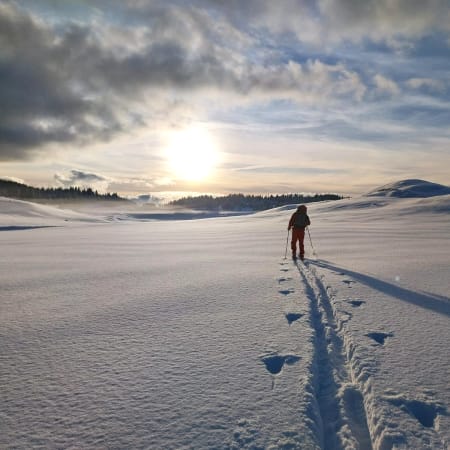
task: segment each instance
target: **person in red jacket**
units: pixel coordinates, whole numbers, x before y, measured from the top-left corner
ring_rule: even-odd
[[[299,256],[301,260],[304,260],[304,242],[305,228],[311,224],[310,220],[307,214],[307,207],[304,205],[299,205],[297,209],[292,215],[290,219],[288,227],[288,231],[293,229],[292,234],[291,244],[292,254],[293,259],[297,258],[296,254],[296,250],[297,240],[299,243]]]

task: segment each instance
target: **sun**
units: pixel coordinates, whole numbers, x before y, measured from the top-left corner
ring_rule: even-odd
[[[207,129],[197,126],[194,126],[172,133],[169,140],[166,150],[166,154],[170,170],[174,177],[188,181],[201,181],[208,177],[218,162],[218,154],[217,145]]]

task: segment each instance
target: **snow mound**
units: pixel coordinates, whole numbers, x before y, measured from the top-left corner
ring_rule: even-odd
[[[422,198],[446,195],[450,194],[450,187],[443,185],[418,179],[408,179],[382,186],[366,194],[367,197],[386,197],[409,198]]]

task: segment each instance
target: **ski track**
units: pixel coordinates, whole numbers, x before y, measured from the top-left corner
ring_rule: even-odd
[[[387,345],[389,340],[396,335],[392,332],[384,332],[369,330],[364,336],[373,343],[367,348],[359,343],[347,326],[353,316],[352,312],[337,308],[335,300],[336,294],[310,262],[304,263],[293,261],[294,269],[298,270],[299,278],[309,305],[309,312],[305,314],[297,312],[284,313],[290,327],[295,322],[309,323],[313,333],[313,343],[314,353],[309,370],[311,376],[305,390],[310,402],[309,413],[312,422],[309,426],[316,439],[318,447],[324,450],[345,450],[350,449],[373,450],[386,450],[396,448],[408,448],[408,437],[402,430],[398,430],[389,419],[399,409],[407,413],[423,426],[432,431],[439,428],[438,414],[446,415],[446,410],[438,403],[409,399],[396,392],[375,393],[373,377],[377,369],[376,357],[369,350]],[[300,358],[294,355],[267,355],[263,360],[267,370],[274,375],[280,374],[284,364],[296,363]],[[291,268],[286,262],[282,262],[280,270],[286,275],[278,279],[280,286],[292,280],[287,274]],[[346,298],[343,303],[352,308],[363,308],[367,300]],[[295,289],[289,287],[278,291],[283,297],[296,294]],[[357,282],[346,277],[341,281],[350,288]],[[433,446],[427,447],[428,438],[424,435],[422,448],[438,448]],[[343,273],[339,276],[347,276]]]
[[[321,428],[323,434],[319,437],[323,450],[346,449],[350,448],[359,449],[372,449],[371,439],[367,422],[363,396],[359,389],[358,385],[354,383],[343,339],[340,334],[344,323],[351,319],[351,314],[346,312],[343,322],[337,322],[329,293],[321,278],[307,264],[295,263],[298,269],[302,281],[305,286],[310,308],[310,323],[314,330],[315,336],[314,340],[315,352],[313,363],[314,384],[315,394],[319,407],[322,424]]]

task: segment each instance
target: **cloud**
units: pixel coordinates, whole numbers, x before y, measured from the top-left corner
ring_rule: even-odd
[[[0,9],[0,41],[2,45],[2,56],[0,60],[0,103],[3,109],[0,121],[0,158],[4,160],[27,158],[31,149],[49,142],[61,143],[74,141],[79,137],[86,139],[94,135],[107,136],[113,128],[118,126],[113,113],[105,104],[89,97],[89,93],[81,89],[82,81],[74,76],[75,68],[67,56],[72,51],[77,51],[77,45],[86,38],[86,31],[77,26],[70,26],[62,39],[53,33],[45,24],[24,11],[9,4],[1,4]]]
[[[65,187],[73,187],[90,188],[104,192],[106,191],[111,181],[111,180],[99,175],[92,173],[85,172],[78,170],[71,170],[69,174],[55,174],[54,179],[59,183]]]
[[[125,191],[140,192],[164,186],[170,186],[175,183],[169,178],[143,178],[139,177],[133,178],[128,178],[108,177],[95,173],[73,169],[66,173],[56,173],[53,178],[60,184],[66,187],[75,186],[86,188],[90,187],[103,192],[108,190],[119,191]]]
[[[428,89],[432,91],[440,92],[444,92],[446,89],[446,85],[443,81],[430,78],[412,78],[406,81],[406,85],[411,88],[417,90],[424,88]]]
[[[174,180],[168,177],[164,177],[160,178],[156,178],[153,182],[155,186],[160,187],[165,187],[170,186],[175,184]]]
[[[318,101],[322,103],[326,99],[350,96],[359,100],[363,97],[366,89],[357,73],[349,70],[342,64],[327,64],[317,60],[307,60],[303,65],[291,60],[284,65],[268,67],[258,67],[251,69],[247,79],[243,78],[244,86],[248,84],[248,92],[256,91],[274,98],[283,98],[297,101],[303,103]]]
[[[147,193],[154,190],[158,190],[162,187],[172,186],[174,183],[170,178],[155,178],[157,179],[136,177],[134,178],[108,177],[95,173],[82,171],[82,170],[73,169],[66,173],[58,173],[54,174],[54,179],[61,185],[65,187],[71,187],[90,188],[102,192],[130,192],[135,194],[144,192]]]
[[[345,41],[383,40],[391,48],[414,49],[413,39],[439,30],[448,34],[450,20],[447,0],[398,0],[394,2],[386,0],[284,0],[283,5],[269,0],[228,1],[200,0],[166,2],[137,0],[84,2],[72,21],[63,3],[42,0],[39,4],[20,2],[0,3],[0,41],[2,48],[0,59],[0,160],[25,160],[35,157],[49,146],[63,149],[112,139],[119,135],[132,134],[136,128],[158,128],[161,124],[187,122],[197,117],[209,117],[212,113],[276,103],[281,100],[311,109],[340,104],[353,105],[358,102],[378,100],[383,97],[400,94],[401,82],[391,72],[357,65],[361,48],[352,47],[354,54],[346,56],[341,45]],[[430,93],[438,91],[438,84],[433,84],[419,73],[405,84],[411,89],[427,88]]]
[[[110,178],[108,188],[109,191],[120,192],[127,192],[133,195],[158,191],[162,188],[168,188],[174,186],[175,182],[171,179],[167,177],[162,178],[142,177],[130,177],[126,178],[122,177],[115,177],[114,179]]]
[[[343,172],[346,170],[334,168],[297,166],[292,167],[272,166],[265,166],[255,165],[253,166],[232,167],[231,171],[232,170],[236,172],[258,173],[269,174],[297,175],[301,174],[314,176],[315,175],[320,176],[334,174]]]
[[[4,180],[11,181],[21,184],[26,184],[25,180],[22,179],[17,177],[5,176],[0,176],[0,180]]]
[[[396,82],[393,81],[380,74],[376,74],[373,78],[376,88],[379,93],[384,93],[392,95],[396,95],[400,93],[400,90]]]
[[[390,0],[319,0],[321,12],[326,19],[324,24],[329,26],[334,34],[340,38],[357,38],[370,37],[374,39],[382,39],[391,38],[395,36],[412,37],[422,36],[434,29],[450,31],[449,21],[450,13],[447,0],[430,0],[426,1],[416,0],[398,0],[394,2]]]
[[[436,31],[450,32],[450,12],[447,0],[283,0],[282,4],[268,0],[247,0],[243,2],[236,0],[223,1],[211,0],[196,0],[195,4],[221,12],[236,27],[248,26],[257,29],[265,29],[276,35],[291,33],[295,34],[301,42],[316,46],[331,45],[344,41],[360,41],[368,38],[380,41],[385,41],[393,45],[405,39],[415,39]],[[136,8],[142,7],[142,2],[132,2]]]
[[[277,59],[267,62],[261,54],[254,62],[248,57],[257,53],[248,34],[222,21],[214,21],[209,13],[194,8],[147,6],[146,12],[152,16],[151,26],[110,23],[102,20],[81,23],[68,21],[49,23],[12,3],[0,4],[0,39],[3,55],[0,61],[0,102],[4,111],[0,119],[0,160],[32,158],[38,149],[49,144],[80,144],[111,139],[116,133],[125,133],[137,126],[152,126],[159,118],[177,114],[174,104],[203,104],[210,93],[223,97],[224,104],[240,97],[249,98],[254,102],[277,98],[290,98],[299,102],[319,101],[325,92],[328,98],[349,96],[361,99],[365,89],[357,73],[346,68],[342,63],[326,64],[315,58],[302,63]]]

